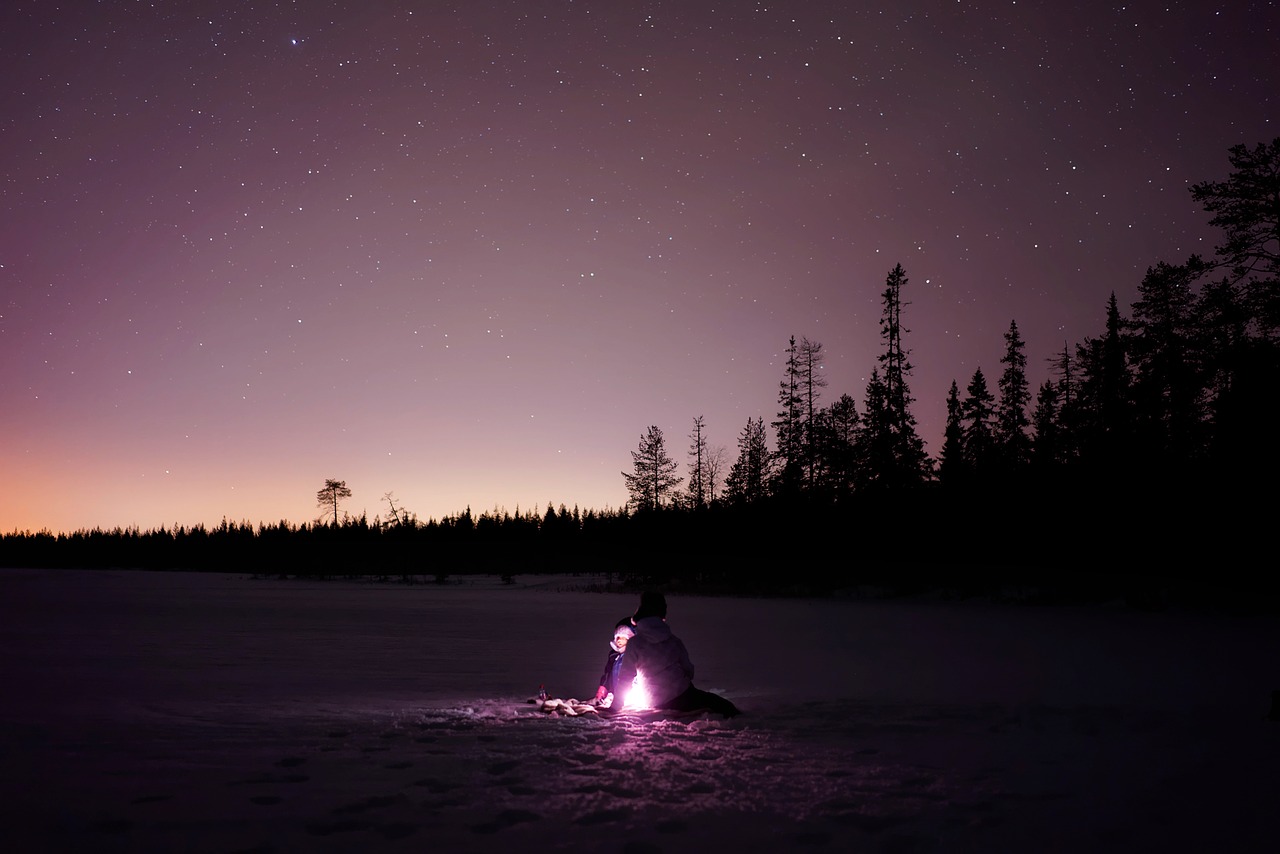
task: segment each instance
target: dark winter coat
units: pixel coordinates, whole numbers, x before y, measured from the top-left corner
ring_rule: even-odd
[[[619,686],[630,686],[638,669],[642,674],[654,708],[664,708],[669,703],[686,692],[692,685],[694,666],[682,641],[674,635],[664,620],[658,617],[645,617],[637,622],[634,637],[629,640],[619,668],[618,681]],[[625,705],[625,689],[621,699]]]
[[[607,693],[612,693],[616,695],[619,671],[624,654],[611,643],[604,670],[599,684],[605,688]]]

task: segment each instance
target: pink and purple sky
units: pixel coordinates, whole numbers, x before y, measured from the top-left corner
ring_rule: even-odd
[[[56,3],[13,0],[0,15],[0,531],[315,520],[324,478],[344,479],[354,493],[343,509],[386,517],[385,493],[426,520],[470,509],[620,508],[639,436],[656,424],[683,465],[695,415],[731,461],[747,418],[774,420],[788,337],[821,341],[826,351],[824,405],[848,392],[859,404],[879,352],[880,295],[889,269],[903,264],[913,409],[931,455],[939,451],[948,387],[981,369],[994,389],[1011,320],[1024,338],[1033,391],[1048,375],[1047,359],[1102,331],[1109,294],[1127,311],[1147,266],[1211,251],[1218,238],[1186,188],[1228,174],[1227,150],[1278,136],[1280,8],[1273,1],[1224,4],[972,2],[659,3],[539,2]]]

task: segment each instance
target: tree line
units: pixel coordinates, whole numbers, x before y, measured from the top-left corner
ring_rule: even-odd
[[[684,472],[656,424],[643,433],[623,479],[631,500],[618,510],[472,511],[424,522],[386,495],[388,518],[340,517],[338,504],[352,494],[343,481],[327,479],[316,500],[327,513],[313,523],[132,530],[0,534],[0,562],[12,566],[145,566],[219,569],[244,564],[294,574],[435,574],[516,566],[518,571],[617,571],[620,575],[776,586],[788,578],[833,587],[904,579],[963,586],[980,565],[986,582],[1060,573],[1194,578],[1198,561],[1216,571],[1263,541],[1272,502],[1265,496],[1275,476],[1273,400],[1279,384],[1280,144],[1231,147],[1227,179],[1194,184],[1189,191],[1223,235],[1211,256],[1149,266],[1126,316],[1112,293],[1101,334],[1064,348],[1050,360],[1050,377],[1031,393],[1022,336],[1011,318],[994,390],[981,368],[950,383],[943,442],[936,460],[926,453],[913,414],[906,272],[899,263],[888,272],[881,296],[881,351],[859,404],[848,392],[824,404],[823,344],[790,338],[773,418],[749,417],[737,437],[736,454],[708,445],[704,418],[693,417]]]
[[[1210,259],[1195,255],[1180,263],[1159,262],[1147,270],[1128,315],[1122,315],[1113,291],[1107,304],[1105,330],[1050,358],[1051,377],[1031,394],[1023,338],[1011,318],[994,390],[980,367],[968,378],[953,378],[947,400],[944,439],[937,460],[926,455],[912,414],[911,365],[904,324],[906,271],[898,264],[889,272],[882,295],[881,337],[884,347],[863,394],[862,410],[848,393],[823,407],[822,343],[791,337],[778,394],[771,449],[763,416],[748,419],[737,439],[737,456],[726,474],[705,445],[703,418],[693,418],[687,482],[668,451],[662,429],[651,425],[633,455],[634,471],[622,473],[635,509],[753,503],[768,498],[801,496],[839,502],[859,493],[937,486],[953,492],[1017,493],[1021,489],[1116,488],[1158,491],[1189,486],[1242,488],[1268,482],[1275,473],[1272,412],[1280,369],[1277,327],[1280,262],[1280,141],[1230,149],[1231,174],[1226,181],[1196,183],[1190,191],[1225,237]]]

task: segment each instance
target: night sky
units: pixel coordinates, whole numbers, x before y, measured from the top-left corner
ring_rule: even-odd
[[[1062,349],[1102,333],[1110,293],[1126,314],[1148,266],[1211,251],[1219,237],[1186,188],[1228,175],[1228,149],[1280,136],[1280,7],[1276,3],[840,2],[241,2],[5,2],[0,25],[0,531],[314,520],[324,478],[344,479],[355,494],[342,509],[386,517],[385,493],[424,519],[463,511],[619,508],[628,500],[622,474],[648,425],[658,425],[683,469],[695,415],[731,462],[747,418],[774,420],[789,336],[825,345],[826,405],[848,392],[862,413],[866,382],[880,352],[881,295],[890,268],[903,264],[913,409],[930,455],[939,453],[947,390],[981,368],[994,392],[1010,321],[1022,332],[1033,393]]]

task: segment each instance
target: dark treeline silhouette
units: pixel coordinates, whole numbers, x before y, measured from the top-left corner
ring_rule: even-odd
[[[1050,361],[1050,378],[1031,393],[1021,333],[1011,318],[999,370],[953,379],[946,401],[946,428],[937,460],[926,455],[912,411],[906,270],[897,264],[886,277],[880,329],[883,347],[859,405],[847,392],[824,406],[823,346],[791,337],[774,420],[748,418],[730,462],[723,449],[708,447],[703,417],[694,417],[686,482],[657,425],[642,433],[631,472],[621,472],[632,500],[622,509],[466,512],[425,523],[390,499],[389,520],[338,517],[338,500],[351,496],[345,482],[327,479],[316,500],[333,518],[313,522],[142,530],[0,534],[0,564],[11,566],[173,568],[321,577],[368,575],[412,579],[474,573],[604,572],[626,582],[700,585],[745,591],[946,590],[959,594],[1018,589],[1053,589],[1056,595],[1207,596],[1212,589],[1261,601],[1274,573],[1254,563],[1254,554],[1268,554],[1275,474],[1273,399],[1280,387],[1280,137],[1267,145],[1231,147],[1229,178],[1190,188],[1224,238],[1212,255],[1150,266],[1126,317],[1111,294],[1101,335],[1062,348]]]

